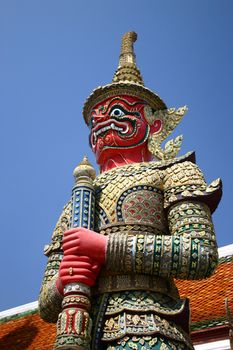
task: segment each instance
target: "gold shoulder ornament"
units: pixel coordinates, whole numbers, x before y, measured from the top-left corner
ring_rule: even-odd
[[[177,136],[176,138],[171,140],[166,143],[164,149],[162,149],[161,144],[172,132],[179,123],[188,109],[187,106],[181,107],[177,109],[173,108],[162,110],[158,110],[153,113],[151,108],[147,106],[147,108],[145,112],[146,118],[149,124],[152,125],[156,120],[160,120],[162,125],[161,129],[157,132],[155,132],[149,137],[148,142],[148,148],[151,153],[159,160],[167,160],[175,158],[179,151],[181,147],[183,136],[181,135]]]

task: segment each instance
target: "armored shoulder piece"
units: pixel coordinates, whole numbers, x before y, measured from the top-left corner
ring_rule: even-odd
[[[52,241],[49,245],[45,245],[44,250],[44,254],[49,257],[52,253],[53,252],[57,252],[61,250],[61,243],[63,236],[63,232],[69,228],[70,218],[71,205],[71,201],[69,201],[64,207],[62,212],[57,222],[52,235]]]
[[[39,313],[43,319],[49,322],[56,322],[58,315],[61,310],[62,297],[57,290],[56,285],[56,281],[60,263],[63,256],[63,252],[61,246],[62,239],[64,231],[69,228],[70,216],[71,202],[68,202],[64,207],[61,215],[57,223],[53,232],[52,238],[52,242],[44,247],[44,253],[48,258],[39,298]]]
[[[172,205],[180,201],[189,199],[193,200],[197,200],[206,203],[209,207],[212,213],[215,210],[221,198],[222,190],[222,184],[220,179],[214,180],[209,186],[205,181],[203,174],[197,165],[189,161],[184,162],[172,165],[174,166],[169,167],[164,170],[164,207],[168,208]]]

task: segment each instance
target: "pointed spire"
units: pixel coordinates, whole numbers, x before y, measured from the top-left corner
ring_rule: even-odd
[[[114,83],[123,82],[130,82],[142,85],[144,85],[142,77],[139,69],[137,68],[136,63],[136,57],[134,52],[134,48],[133,44],[137,39],[137,34],[134,32],[128,32],[123,35],[122,40],[121,51],[119,60],[119,64],[117,70],[114,75],[112,82]]]

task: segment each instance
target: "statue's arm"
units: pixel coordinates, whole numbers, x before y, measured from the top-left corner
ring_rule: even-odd
[[[40,292],[39,299],[39,305],[38,303],[40,317],[48,322],[54,323],[58,320],[58,316],[61,311],[62,296],[57,289],[56,285],[57,275],[54,275],[54,276],[51,280],[46,283],[42,285]]]
[[[215,207],[220,198],[221,184],[216,181],[213,185],[207,186],[200,170],[193,164],[189,162],[175,165],[168,170],[164,172],[165,207],[169,226],[169,234],[161,235],[155,235],[151,234],[147,235],[139,234],[133,235],[116,233],[109,236],[107,247],[107,268],[113,270],[153,274],[165,277],[174,277],[184,279],[199,279],[208,277],[213,273],[218,261],[217,247],[210,209]]]
[[[64,208],[62,213],[56,225],[53,233],[52,238],[51,244],[45,247],[45,254],[48,258],[48,260],[45,271],[40,292],[39,299],[39,314],[45,321],[50,322],[56,322],[59,314],[61,310],[62,296],[58,291],[56,283],[57,281],[59,268],[63,255],[62,246],[61,248],[62,242],[63,232],[69,227],[70,215],[70,201]]]

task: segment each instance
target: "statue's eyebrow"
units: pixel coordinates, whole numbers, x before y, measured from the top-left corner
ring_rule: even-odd
[[[91,115],[96,112],[97,109],[100,111],[100,110],[104,113],[110,112],[109,111],[112,107],[112,103],[116,102],[119,103],[123,102],[129,106],[127,107],[135,107],[139,104],[143,104],[143,105],[147,104],[146,102],[142,100],[133,102],[132,103],[127,100],[123,98],[118,97],[114,97],[106,104],[101,105],[99,108],[97,108],[93,108],[90,113]]]
[[[128,107],[133,108],[131,107],[135,107],[139,104],[146,104],[146,102],[142,100],[141,101],[137,101],[133,102],[132,103],[123,98],[115,97],[111,100],[110,100],[105,112],[105,113],[109,112],[109,111],[112,107],[112,103],[115,102],[119,103],[124,102]]]

